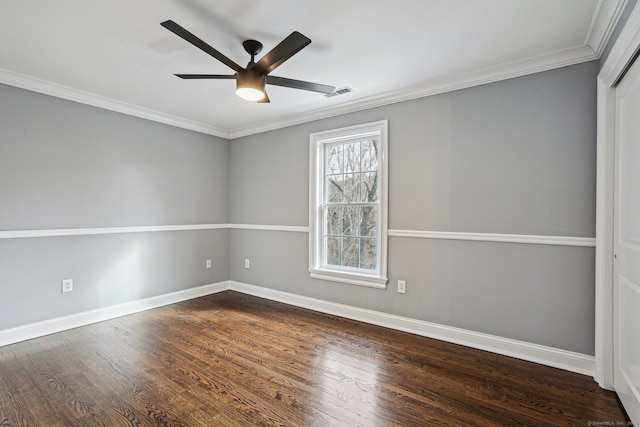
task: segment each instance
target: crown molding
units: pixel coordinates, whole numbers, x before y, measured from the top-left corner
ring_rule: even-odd
[[[640,3],[636,3],[626,23],[624,28],[610,52],[608,57],[600,71],[599,78],[608,87],[614,85],[624,72],[640,43]]]
[[[542,55],[483,69],[478,71],[440,80],[423,85],[407,88],[338,105],[338,106],[298,115],[294,115],[284,119],[265,122],[259,124],[231,130],[228,138],[233,139],[314,121],[416,99],[518,77],[599,59],[591,47],[584,45]]]
[[[0,68],[0,83],[72,101],[120,113],[198,132],[224,138],[229,139],[229,132],[206,124],[171,115],[136,105],[84,91]]]
[[[390,92],[383,94],[341,104],[337,106],[266,122],[229,131],[186,119],[76,89],[17,73],[4,69],[0,69],[0,82],[9,85],[125,114],[230,140],[278,129],[374,108],[504,80],[598,59],[592,48],[585,45],[523,60],[504,64],[422,85]]]
[[[616,1],[600,0],[597,6],[596,12],[594,15],[592,23],[584,42],[585,46],[589,46],[598,57],[602,54],[617,24],[620,17],[629,0],[618,0]]]

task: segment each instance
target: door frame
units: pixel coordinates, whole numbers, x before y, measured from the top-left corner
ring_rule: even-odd
[[[597,81],[597,154],[596,199],[595,309],[595,366],[594,377],[600,386],[610,390],[614,390],[614,276],[613,272],[614,242],[614,219],[615,135],[616,85],[632,61],[640,45],[640,1],[635,6],[599,73]]]

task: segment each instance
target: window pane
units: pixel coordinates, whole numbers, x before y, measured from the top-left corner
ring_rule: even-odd
[[[364,238],[360,240],[360,268],[365,269],[372,270],[376,270],[377,260],[377,255],[376,251],[377,243],[376,239],[370,239]]]
[[[326,261],[327,265],[341,266],[341,237],[325,237],[325,251]]]
[[[344,188],[344,175],[328,175],[326,183],[326,202],[340,202],[343,200]]]
[[[326,172],[328,174],[339,174],[344,172],[343,163],[343,149],[342,145],[331,145],[327,147],[326,154],[326,163],[327,167]]]
[[[378,171],[378,140],[371,140],[369,141],[363,141],[361,144],[361,171]]]
[[[344,169],[346,173],[360,172],[360,142],[355,142],[353,143],[348,143],[343,145],[344,149]]]
[[[361,173],[360,192],[360,201],[365,202],[378,202],[378,174],[374,172]]]
[[[361,210],[361,215],[360,230],[359,235],[365,237],[373,237],[377,236],[377,206],[364,206],[360,208]]]
[[[343,214],[343,227],[342,234],[346,236],[357,236],[359,232],[360,224],[360,207],[348,206],[350,207],[344,207]]]
[[[356,202],[360,201],[359,180],[361,174],[346,174],[344,180],[344,201],[349,203],[350,202]]]
[[[346,238],[346,236],[343,240],[342,257],[343,263],[342,265],[346,267],[359,268],[359,239],[355,238]]]
[[[328,206],[326,209],[326,229],[325,233],[331,235],[341,235],[343,230],[342,227],[342,212],[343,208],[340,206]]]

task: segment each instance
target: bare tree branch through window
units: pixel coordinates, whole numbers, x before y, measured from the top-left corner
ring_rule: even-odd
[[[379,139],[367,139],[363,140],[331,144],[326,151],[325,231],[324,238],[326,264],[359,269],[373,270],[377,269],[376,237],[378,191],[379,167]]]

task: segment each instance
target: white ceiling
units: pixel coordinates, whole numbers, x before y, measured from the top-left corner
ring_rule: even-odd
[[[0,82],[227,138],[232,138],[342,113],[596,59],[600,55],[626,0],[199,0],[1,0],[0,5]],[[316,93],[267,85],[271,104],[250,103],[237,98],[233,80],[181,80],[172,73],[234,74],[230,69],[159,25],[170,18],[244,67],[249,59],[240,42],[251,37],[264,43],[263,55],[296,29],[310,38],[313,42],[274,71],[275,75],[354,89],[354,93],[328,98]]]

